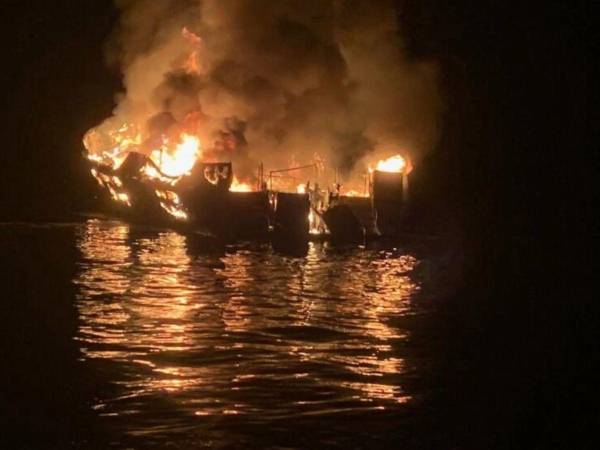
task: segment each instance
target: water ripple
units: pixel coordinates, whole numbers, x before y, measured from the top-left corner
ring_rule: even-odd
[[[262,245],[201,251],[184,236],[171,231],[140,231],[122,223],[91,220],[80,230],[77,243],[81,256],[75,282],[80,323],[77,335],[84,363],[96,368],[112,387],[99,394],[93,409],[108,422],[127,416],[125,433],[135,437],[187,432],[199,424],[231,416],[244,416],[247,423],[262,423],[290,418],[389,410],[410,403],[412,395],[402,384],[408,366],[400,350],[411,334],[391,324],[395,318],[417,313],[414,298],[420,287],[411,274],[419,259],[405,251],[356,249],[342,251],[311,243],[306,258],[288,257]]]

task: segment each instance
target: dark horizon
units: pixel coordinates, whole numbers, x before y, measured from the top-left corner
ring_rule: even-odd
[[[592,7],[584,1],[571,6],[551,2],[542,8],[531,5],[508,5],[501,2],[447,4],[439,1],[397,0],[402,36],[409,57],[437,60],[440,67],[440,87],[445,103],[441,139],[414,172],[414,230],[437,235],[448,229],[461,241],[465,257],[464,275],[457,291],[443,296],[433,327],[446,339],[436,344],[437,368],[450,374],[432,407],[436,412],[415,428],[417,434],[443,424],[439,439],[460,448],[592,448],[599,415],[590,395],[597,355],[598,329],[594,321],[596,308],[591,294],[592,252],[586,237],[597,234],[593,203],[591,129],[592,69]],[[89,0],[84,5],[62,0],[55,2],[5,2],[1,9],[6,22],[3,32],[5,104],[3,110],[3,148],[0,163],[0,222],[76,221],[79,213],[94,211],[96,187],[83,158],[82,135],[112,113],[114,97],[122,88],[119,71],[105,64],[104,45],[119,16],[111,1]],[[9,293],[1,308],[9,320],[23,318],[17,305],[20,297],[32,295],[25,273],[31,263],[2,258]],[[33,342],[44,338],[35,329],[20,330],[17,319],[5,333],[23,334]],[[22,432],[34,433],[36,424],[25,421]],[[3,338],[9,356],[14,335]]]

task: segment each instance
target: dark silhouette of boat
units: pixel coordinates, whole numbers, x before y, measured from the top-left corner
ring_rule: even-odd
[[[404,199],[402,174],[381,172],[374,172],[370,197],[344,197],[330,192],[326,208],[318,208],[311,200],[309,193],[296,193],[269,191],[263,184],[262,189],[249,192],[232,192],[233,168],[230,162],[212,163],[198,162],[187,176],[172,177],[162,173],[156,164],[146,156],[132,151],[117,169],[92,162],[92,173],[107,194],[115,201],[111,202],[111,213],[128,221],[154,224],[174,228],[183,232],[210,235],[226,242],[247,239],[270,239],[277,249],[287,249],[291,246],[303,248],[309,240],[317,238],[315,230],[311,230],[309,215],[316,215],[321,225],[317,231],[322,239],[324,234],[333,244],[360,244],[377,236],[397,234],[400,228]]]

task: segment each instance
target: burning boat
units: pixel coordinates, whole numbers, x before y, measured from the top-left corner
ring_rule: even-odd
[[[235,175],[232,162],[207,162],[203,161],[199,138],[183,133],[173,150],[166,146],[151,152],[149,156],[128,148],[140,138],[124,139],[112,152],[93,152],[92,135],[88,135],[85,140],[91,173],[99,184],[112,199],[115,213],[129,220],[160,224],[190,231],[199,230],[230,239],[264,238],[270,235],[275,242],[306,241],[311,236],[330,237],[334,242],[359,243],[369,237],[396,234],[399,230],[408,181],[405,159],[398,155],[382,161],[369,170],[365,192],[348,191],[344,194],[341,183],[331,183],[331,188],[321,189],[316,181],[298,185],[295,192],[287,192],[274,186],[274,179],[282,174],[316,167],[312,165],[270,171],[268,183],[264,180],[264,166],[259,165],[253,182],[241,183]]]
[[[338,92],[330,89],[297,91],[295,84],[277,76],[280,64],[270,70],[262,63],[250,71],[245,66],[210,56],[224,48],[213,46],[220,36],[214,35],[206,41],[185,26],[169,28],[168,46],[160,46],[131,63],[126,72],[126,94],[120,101],[112,116],[86,134],[83,142],[92,175],[110,198],[112,212],[129,220],[156,223],[183,230],[207,232],[231,240],[272,236],[277,242],[305,241],[313,237],[327,237],[339,242],[361,242],[370,236],[392,235],[398,232],[406,200],[409,165],[400,154],[378,162],[362,174],[348,174],[350,160],[355,168],[356,158],[343,158],[339,155],[357,151],[357,143],[363,159],[376,147],[352,126],[360,122],[347,115],[347,85],[343,82]],[[337,111],[339,130],[324,122],[318,112]],[[300,101],[303,93],[320,92],[309,102]],[[346,168],[343,178],[337,168],[340,163]],[[269,163],[268,173],[259,159]],[[376,153],[381,156],[382,143]],[[322,108],[309,108],[314,103]],[[244,58],[236,49],[237,58]]]

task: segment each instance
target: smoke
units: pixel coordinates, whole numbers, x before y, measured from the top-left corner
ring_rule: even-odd
[[[235,149],[234,155],[243,155],[247,168],[260,160],[273,167],[286,167],[293,161],[299,163],[311,162],[317,154],[331,166],[349,171],[371,157],[401,153],[417,160],[435,144],[440,105],[435,64],[409,61],[404,55],[393,1],[338,0],[121,0],[116,2],[122,11],[121,21],[108,46],[110,62],[119,64],[123,72],[125,91],[119,98],[113,117],[99,127],[99,131],[117,128],[123,123],[136,123],[144,129],[146,151],[158,136],[184,130],[198,134],[207,152]]]

